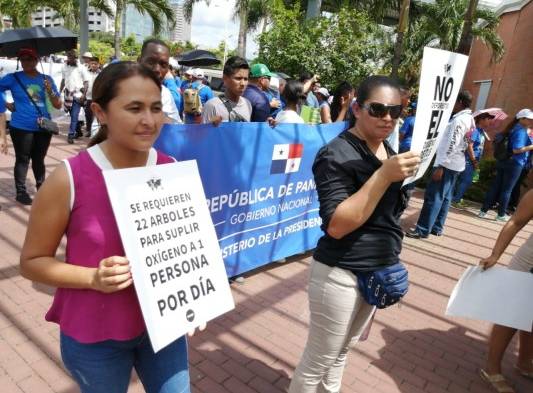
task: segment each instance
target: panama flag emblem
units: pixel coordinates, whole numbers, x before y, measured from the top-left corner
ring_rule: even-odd
[[[298,171],[299,169],[303,153],[303,144],[276,144],[273,149],[271,169],[271,174],[293,173]]]

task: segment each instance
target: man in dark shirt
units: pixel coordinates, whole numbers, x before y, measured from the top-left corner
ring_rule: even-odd
[[[253,65],[250,70],[250,76],[249,83],[243,95],[252,105],[252,111],[251,122],[266,122],[270,116],[270,102],[265,92],[269,87],[272,74],[266,65],[258,63]]]

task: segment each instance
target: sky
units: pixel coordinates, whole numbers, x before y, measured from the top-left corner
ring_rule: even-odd
[[[235,49],[237,46],[237,40],[239,27],[238,20],[233,20],[233,11],[235,0],[211,0],[209,7],[203,2],[198,3],[194,6],[191,27],[191,41],[195,44],[202,48],[216,48],[220,42],[227,36],[228,49]],[[247,57],[252,58],[256,56],[257,46],[254,41],[256,34],[248,35],[247,52]]]

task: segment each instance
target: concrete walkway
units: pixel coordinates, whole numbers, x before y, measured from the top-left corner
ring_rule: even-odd
[[[460,392],[491,392],[478,376],[478,369],[483,365],[489,323],[447,318],[444,313],[448,298],[455,283],[467,266],[477,263],[481,257],[488,255],[502,225],[494,221],[477,219],[472,212],[451,209],[444,237],[421,240],[406,239],[402,256],[410,271],[411,289],[401,307],[394,307],[378,312],[369,339],[352,349],[344,376],[342,392],[426,393]],[[206,331],[195,336],[190,342],[191,378],[194,392],[213,393],[271,393],[284,392],[303,349],[307,335],[308,313],[306,288],[310,255],[302,258],[290,258],[286,264],[274,264],[249,274],[243,284],[233,284],[233,294],[237,305],[234,311],[210,323]],[[19,275],[18,260],[30,208],[15,203],[12,170],[14,162],[13,150],[10,146],[9,156],[0,156],[0,320],[0,393],[71,393],[79,391],[62,366],[59,349],[57,325],[44,322],[44,315],[52,300],[53,289],[27,281]],[[55,137],[46,162],[50,170],[79,149],[82,144],[68,145],[63,137]],[[533,392],[533,384],[513,372],[512,366],[516,360],[515,342],[505,359],[504,372],[517,391],[523,393]],[[415,195],[404,217],[405,227],[410,226],[416,221],[421,205],[420,195]],[[533,230],[531,223],[515,239],[502,260],[506,264],[515,250]],[[133,375],[130,392],[145,391]],[[31,170],[28,183],[33,184]]]

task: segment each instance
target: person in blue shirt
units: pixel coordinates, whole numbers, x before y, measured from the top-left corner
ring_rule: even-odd
[[[502,221],[508,221],[509,217],[506,213],[511,194],[513,189],[529,159],[530,152],[533,151],[533,145],[529,136],[529,131],[533,126],[533,111],[529,109],[522,109],[516,115],[514,119],[506,128],[503,134],[508,134],[508,150],[510,157],[504,160],[498,160],[496,166],[496,177],[487,193],[482,207],[477,217],[485,218],[490,207],[498,200],[498,214],[495,220]]]
[[[193,70],[194,69],[190,68],[184,72],[184,77],[185,79],[179,81],[179,85],[182,95],[184,91],[184,90],[188,88],[192,85],[193,79],[192,81],[193,75]]]
[[[195,89],[200,99],[202,106],[210,99],[214,98],[214,94],[211,88],[203,83],[204,79],[204,72],[200,69],[193,69],[192,82],[184,91],[188,89]],[[187,124],[198,124],[202,123],[202,113],[186,113],[187,108],[184,104],[184,122]]]
[[[28,168],[31,159],[37,190],[44,181],[46,172],[44,160],[48,150],[51,139],[51,133],[42,130],[39,123],[41,118],[50,119],[52,107],[60,110],[62,103],[56,85],[50,76],[42,74],[37,70],[38,58],[37,52],[32,48],[25,48],[18,51],[18,59],[21,63],[22,71],[11,73],[0,79],[0,92],[10,91],[14,101],[15,110],[12,114],[9,129],[16,156],[14,171],[16,194],[16,200],[25,205],[32,205],[32,200],[26,189],[26,180]]]
[[[476,124],[476,128],[472,132],[467,135],[468,141],[468,146],[465,152],[465,170],[460,174],[456,184],[452,200],[452,206],[459,208],[464,207],[463,196],[472,183],[475,173],[479,168],[479,162],[483,154],[486,137],[485,129],[490,125],[490,121],[495,117],[487,112],[480,114],[474,118]]]
[[[416,103],[411,103],[411,112],[410,116],[406,117],[399,131],[399,137],[400,141],[399,148],[399,153],[403,153],[409,151],[411,147],[412,138],[413,134],[416,115]]]
[[[172,96],[180,115],[183,111],[183,101],[180,89],[175,79],[170,71],[169,71],[163,80],[162,83],[170,92]]]
[[[6,117],[5,113],[6,111],[6,106],[5,97],[4,93],[0,93],[0,154],[7,154],[8,150],[7,138],[6,127]]]
[[[252,106],[252,111],[251,122],[266,122],[270,116],[270,111],[271,109],[270,102],[265,92],[269,87],[271,78],[273,74],[271,73],[266,65],[258,63],[253,65],[250,70],[250,77],[248,85],[242,96],[249,100]]]
[[[510,216],[515,212],[519,202],[521,193],[521,188],[524,182],[533,166],[533,152],[530,152],[528,161],[524,167],[520,176],[511,194],[511,197],[508,206],[507,212]],[[529,136],[531,144],[533,144],[533,127],[530,127]]]

